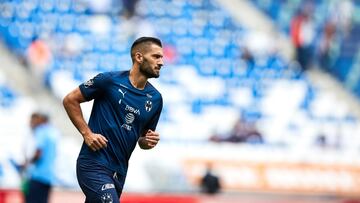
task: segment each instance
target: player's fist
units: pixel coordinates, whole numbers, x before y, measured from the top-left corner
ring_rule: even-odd
[[[139,138],[139,146],[143,149],[150,149],[156,146],[160,139],[160,136],[158,132],[153,131],[149,129],[143,136]]]
[[[84,137],[84,141],[85,143],[91,150],[96,151],[101,149],[107,147],[107,143],[108,141],[103,135],[99,134],[92,133],[85,136]]]

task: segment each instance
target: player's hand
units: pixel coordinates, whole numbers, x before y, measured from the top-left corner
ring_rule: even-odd
[[[150,149],[156,146],[160,139],[160,136],[158,132],[153,131],[149,129],[145,134],[144,136],[140,138],[139,143],[140,147],[143,149]]]
[[[94,151],[100,150],[101,149],[107,147],[107,143],[108,141],[103,135],[94,133],[90,133],[90,134],[84,136],[84,140],[87,146]]]

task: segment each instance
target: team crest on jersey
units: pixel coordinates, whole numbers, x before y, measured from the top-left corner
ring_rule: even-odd
[[[84,83],[85,88],[87,88],[93,85],[94,84],[94,80],[92,79],[89,80]]]
[[[152,108],[152,102],[148,100],[145,102],[145,110],[148,112],[150,112]]]

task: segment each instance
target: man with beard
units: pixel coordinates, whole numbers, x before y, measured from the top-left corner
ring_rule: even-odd
[[[160,70],[163,65],[163,53],[161,41],[159,39],[151,37],[142,37],[134,41],[131,47],[132,68],[128,71],[118,71],[101,73],[78,87],[65,96],[63,103],[65,109],[71,121],[83,137],[84,141],[77,160],[77,178],[80,186],[86,197],[85,203],[110,202],[118,202],[123,188],[128,167],[128,161],[137,143],[141,149],[150,149],[156,146],[160,138],[159,133],[155,131],[162,109],[163,103],[161,94],[148,81],[149,78],[158,78],[160,74]],[[88,124],[85,122],[81,109],[80,104],[94,99],[91,115]]]

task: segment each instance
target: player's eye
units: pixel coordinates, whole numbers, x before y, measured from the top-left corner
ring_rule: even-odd
[[[156,54],[155,56],[154,54],[154,58],[158,59],[162,58],[162,55],[160,55]]]

